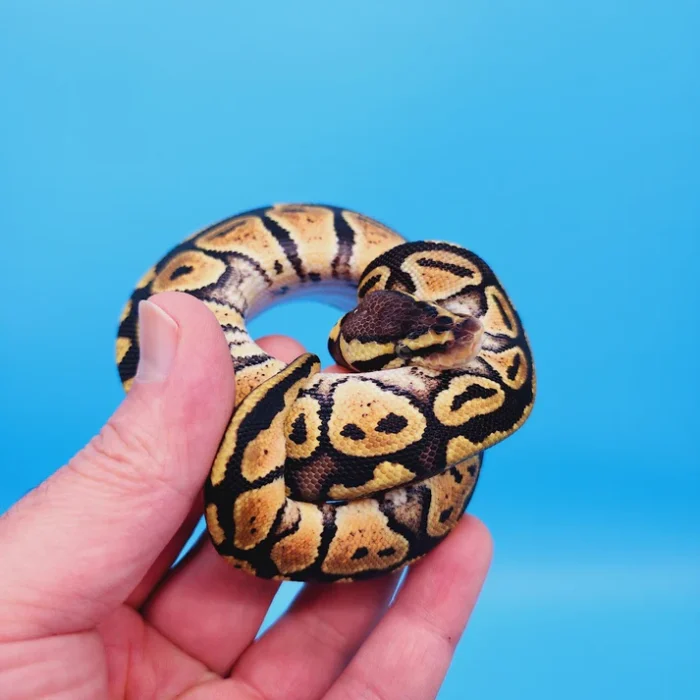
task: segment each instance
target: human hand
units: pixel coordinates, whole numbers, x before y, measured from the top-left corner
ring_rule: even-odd
[[[435,697],[487,573],[492,547],[484,525],[466,515],[450,536],[409,572],[390,606],[397,583],[396,574],[361,583],[305,586],[286,614],[259,639],[254,639],[279,583],[254,578],[229,566],[215,552],[206,535],[180,563],[170,569],[202,513],[202,487],[233,406],[234,380],[227,346],[215,317],[197,300],[181,293],[164,293],[141,306],[141,365],[132,389],[98,436],[70,461],[0,518],[0,698],[15,698],[221,698],[306,700],[310,698],[408,700]],[[259,341],[269,353],[289,362],[304,349],[291,339],[272,337]]]

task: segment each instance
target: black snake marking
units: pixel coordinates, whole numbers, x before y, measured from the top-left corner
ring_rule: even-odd
[[[448,535],[468,505],[479,475],[484,451],[522,427],[533,407],[536,377],[529,344],[515,307],[487,264],[472,252],[454,244],[432,241],[408,242],[390,228],[362,214],[330,206],[298,204],[273,206],[242,213],[198,232],[173,249],[141,279],[122,313],[116,346],[119,375],[128,392],[138,364],[137,302],[164,290],[186,291],[203,301],[215,315],[228,342],[236,377],[236,408],[221,443],[205,487],[207,529],[217,552],[234,566],[259,577],[303,581],[355,581],[380,575],[416,561]],[[336,361],[355,371],[351,374],[321,374],[319,358],[307,353],[288,365],[267,355],[249,336],[244,322],[270,303],[299,292],[357,294],[358,306],[344,315],[330,333],[329,348]]]

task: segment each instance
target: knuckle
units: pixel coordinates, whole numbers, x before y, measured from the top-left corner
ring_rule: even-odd
[[[342,630],[337,624],[333,624],[327,619],[320,615],[315,615],[304,619],[303,626],[305,636],[312,638],[319,648],[329,648],[338,653],[349,653],[355,650],[350,648],[351,644],[347,633]]]
[[[92,438],[86,447],[67,464],[70,469],[92,480],[106,482],[129,489],[135,487],[146,487],[165,480],[168,465],[167,446],[161,445],[159,438],[142,425],[126,424],[117,417],[112,417],[96,436]]]

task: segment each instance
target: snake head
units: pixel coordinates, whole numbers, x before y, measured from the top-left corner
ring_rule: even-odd
[[[455,314],[435,303],[424,301],[404,292],[388,290],[380,290],[366,295],[356,308],[341,318],[329,335],[329,351],[338,364],[357,371],[371,371],[413,365],[439,370],[463,368],[476,357],[481,347],[483,332],[482,322],[477,317]]]

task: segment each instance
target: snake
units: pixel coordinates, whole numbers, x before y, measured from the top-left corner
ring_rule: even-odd
[[[204,485],[204,513],[208,537],[219,555],[232,566],[259,578],[311,582],[354,582],[403,569],[425,556],[450,534],[465,512],[481,472],[484,452],[517,431],[529,417],[535,400],[535,371],[530,345],[516,308],[491,268],[470,249],[440,240],[409,241],[386,224],[352,209],[320,204],[275,204],[235,215],[194,233],[169,252],[140,279],[123,309],[116,339],[117,367],[125,392],[131,389],[139,360],[138,302],[165,291],[181,291],[197,297],[217,319],[228,344],[237,386],[234,408]],[[329,354],[346,372],[322,373],[319,356],[307,352],[287,364],[265,352],[250,335],[245,324],[271,304],[312,293],[343,312],[328,336]]]

